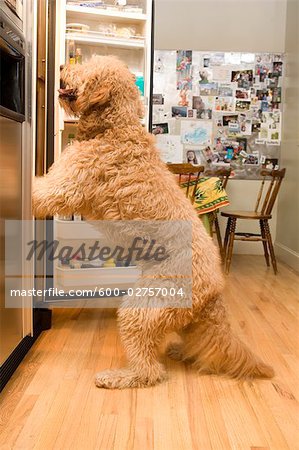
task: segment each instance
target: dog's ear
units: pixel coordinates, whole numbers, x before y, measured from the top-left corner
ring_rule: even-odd
[[[77,101],[78,106],[81,110],[85,110],[93,106],[97,105],[101,106],[109,102],[110,99],[111,89],[106,81],[100,81],[98,77],[93,77],[92,79],[88,80],[84,88],[82,95],[78,99],[78,103]]]

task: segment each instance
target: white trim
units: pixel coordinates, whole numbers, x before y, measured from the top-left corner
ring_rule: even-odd
[[[275,251],[278,258],[295,270],[299,272],[299,254],[286,246],[280,243],[275,243]]]

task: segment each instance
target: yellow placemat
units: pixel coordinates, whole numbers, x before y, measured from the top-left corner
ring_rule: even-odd
[[[195,196],[193,207],[197,210],[198,214],[205,214],[216,210],[222,207],[229,205],[229,201],[226,193],[223,188],[221,180],[217,177],[213,177],[207,178],[204,177],[199,179]],[[196,182],[195,180],[190,182],[189,193],[190,199],[192,196],[193,190],[192,186],[195,186]],[[188,182],[182,182],[180,185],[182,189],[186,191],[188,186]]]

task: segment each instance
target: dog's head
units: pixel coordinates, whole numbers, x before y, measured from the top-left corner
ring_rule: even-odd
[[[89,61],[83,64],[68,65],[61,67],[60,78],[59,100],[61,105],[67,112],[78,116],[89,112],[100,107],[104,110],[108,107],[119,111],[124,108],[141,116],[143,114],[139,91],[135,84],[135,78],[126,65],[117,58],[113,56],[93,56]]]

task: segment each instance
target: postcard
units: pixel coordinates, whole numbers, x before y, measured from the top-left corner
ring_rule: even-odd
[[[253,70],[240,70],[238,71],[232,71],[231,80],[233,82],[237,82],[239,88],[243,88],[248,89],[252,86],[253,82]]]
[[[232,97],[216,97],[215,100],[215,110],[217,111],[230,112],[234,111],[234,98]]]
[[[207,96],[216,96],[218,93],[218,83],[214,83],[214,82],[212,83],[204,84],[200,84],[200,95]]]
[[[181,138],[183,144],[196,145],[206,146],[211,144],[212,128],[212,121],[205,121],[181,121]]]
[[[154,105],[163,105],[164,103],[164,99],[163,94],[153,94],[152,99],[153,106]]]
[[[234,90],[231,84],[220,84],[218,88],[218,95],[221,97],[232,97],[234,94]]]
[[[169,127],[168,123],[161,123],[157,124],[153,124],[152,129],[152,134],[156,135],[161,134],[168,134],[169,132]]]
[[[236,91],[236,95],[235,95],[237,99],[249,99],[250,97],[249,91],[244,89],[237,89]]]
[[[235,110],[238,111],[248,111],[250,109],[251,101],[249,100],[238,100],[240,99],[236,100]]]
[[[187,117],[187,107],[173,106],[172,109],[172,117],[176,117],[178,118],[183,117]]]
[[[171,135],[157,135],[156,138],[157,146],[160,151],[161,156],[162,160],[168,163],[182,163],[183,159],[183,146],[179,135]]]
[[[262,112],[266,112],[270,110],[271,108],[271,106],[268,101],[264,100],[262,100],[261,103],[261,110]]]

